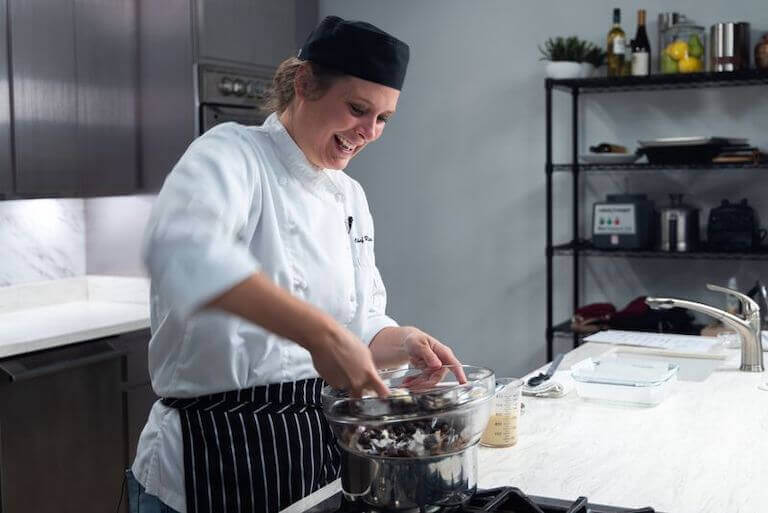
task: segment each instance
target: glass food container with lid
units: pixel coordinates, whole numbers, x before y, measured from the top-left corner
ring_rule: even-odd
[[[620,357],[613,354],[597,358],[588,358],[572,366],[571,375],[575,383],[577,393],[581,398],[621,403],[630,403],[643,406],[653,406],[662,402],[669,394],[673,385],[677,380],[679,366],[675,363],[630,357]]]
[[[488,422],[491,408],[491,399],[495,393],[495,375],[490,369],[466,365],[458,366],[444,366],[437,369],[402,369],[383,372],[379,375],[392,392],[389,397],[366,396],[352,399],[346,392],[326,386],[323,390],[323,410],[340,446],[345,450],[369,458],[416,458],[442,456],[462,452],[478,442]]]
[[[661,29],[661,45],[659,59],[661,72],[666,74],[679,73],[705,72],[705,55],[706,51],[705,36],[705,28],[694,24],[692,21],[681,15],[678,22],[667,27]]]

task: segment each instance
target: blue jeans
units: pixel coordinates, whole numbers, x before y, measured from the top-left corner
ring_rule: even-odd
[[[178,513],[177,511],[164,504],[154,495],[147,494],[143,486],[135,478],[131,470],[126,470],[126,480],[128,495],[129,513]]]

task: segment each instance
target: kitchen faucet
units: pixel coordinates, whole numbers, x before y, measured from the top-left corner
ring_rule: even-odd
[[[710,284],[706,284],[709,290],[721,292],[735,296],[739,299],[743,317],[705,304],[681,299],[654,297],[646,297],[646,303],[653,309],[670,309],[676,307],[684,308],[706,314],[719,320],[737,332],[740,336],[742,341],[741,348],[741,361],[740,370],[748,372],[760,372],[764,370],[761,336],[761,314],[758,304],[748,296],[734,290]]]

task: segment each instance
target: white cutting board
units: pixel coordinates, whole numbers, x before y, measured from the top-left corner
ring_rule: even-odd
[[[722,346],[716,337],[711,337],[630,331],[616,330],[605,330],[586,337],[584,341],[641,347],[678,352],[678,353],[709,354],[717,351]]]

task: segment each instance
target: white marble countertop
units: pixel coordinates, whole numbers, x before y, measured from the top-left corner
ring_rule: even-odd
[[[527,494],[572,500],[584,495],[594,503],[630,508],[651,507],[667,513],[756,513],[768,510],[768,393],[756,387],[768,380],[768,374],[739,372],[739,351],[730,350],[721,368],[701,382],[677,381],[669,397],[656,407],[621,406],[579,399],[574,389],[564,397],[557,399],[524,397],[525,413],[519,421],[519,440],[515,446],[503,449],[478,447],[478,488],[485,489],[500,486],[516,486]],[[573,363],[612,350],[613,346],[592,343],[583,345],[567,354],[554,378],[571,386],[569,368]],[[288,508],[282,513],[300,513],[340,490],[341,482],[337,480]]]
[[[141,329],[149,327],[149,289],[148,280],[144,278],[97,276],[85,276],[74,278],[0,288],[0,358],[11,356]]]
[[[678,381],[669,397],[657,406],[649,408],[613,405],[580,399],[574,391],[560,399],[524,398],[525,412],[519,422],[519,440],[515,447],[501,449],[479,448],[479,488],[512,485],[532,495],[571,499],[584,495],[592,502],[625,507],[651,506],[657,510],[671,513],[760,512],[768,508],[768,393],[756,387],[768,379],[767,374],[738,372],[739,351],[731,350],[723,366],[702,382]],[[567,354],[561,368],[567,370],[574,362],[611,350],[611,345],[586,344]],[[559,371],[555,378],[565,381],[571,380],[568,371]]]

